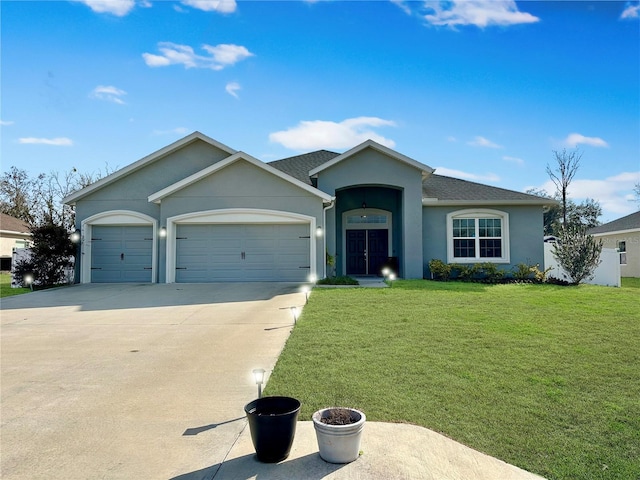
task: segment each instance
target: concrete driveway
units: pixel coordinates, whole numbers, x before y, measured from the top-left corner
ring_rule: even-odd
[[[2,299],[1,315],[1,476],[4,480],[45,479],[169,479],[204,470],[223,461],[245,426],[243,406],[258,394],[250,371],[261,366],[270,373],[294,323],[288,307],[304,305],[305,298],[295,283],[254,283],[250,284],[80,285]]]

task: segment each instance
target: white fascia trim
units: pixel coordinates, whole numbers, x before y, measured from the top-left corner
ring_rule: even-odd
[[[64,198],[62,203],[74,205],[76,201],[89,194],[141,168],[146,165],[162,158],[197,140],[203,141],[231,155],[237,152],[229,147],[197,131],[173,143],[158,150],[127,166]]]
[[[243,152],[238,152],[216,163],[153,194],[148,197],[148,202],[161,203],[162,199],[208,176],[213,174],[230,165],[240,160],[246,161],[257,167],[262,169],[306,191],[319,197],[324,201],[329,202],[333,197],[292,177]]]
[[[31,237],[32,235],[31,233],[27,232],[22,232],[6,230],[1,230],[0,228],[0,234],[4,235],[5,234],[10,235],[14,235]]]
[[[409,165],[419,170],[423,173],[423,176],[429,175],[435,171],[434,169],[415,160],[380,144],[372,140],[368,140],[310,171],[309,174],[312,177],[316,175],[320,172],[353,155],[367,148],[371,148],[380,152],[386,155]]]
[[[96,214],[85,219],[81,223],[81,260],[80,283],[91,283],[91,270],[92,246],[91,242],[93,225],[112,225],[116,226],[129,225],[152,225],[152,231],[152,267],[151,278],[152,283],[156,283],[157,274],[158,234],[158,221],[152,217],[142,213],[128,210],[113,210]]]
[[[175,283],[177,246],[176,241],[177,225],[182,224],[273,224],[299,223],[309,224],[310,247],[310,274],[311,278],[317,278],[317,248],[316,243],[321,240],[315,235],[316,229],[316,217],[290,212],[249,208],[232,208],[188,213],[167,218],[166,253],[166,283]]]
[[[465,210],[460,210],[448,213],[446,219],[447,257],[447,263],[510,263],[510,246],[509,213],[491,209],[467,209]],[[502,224],[503,256],[499,258],[486,258],[474,257],[468,258],[454,257],[453,238],[453,217],[476,218],[486,218],[497,217],[502,219]],[[479,240],[478,236],[473,238]],[[477,241],[477,248],[479,244]]]
[[[620,230],[614,231],[605,232],[590,234],[594,237],[597,237],[622,234],[635,233],[640,232],[640,228],[633,228],[631,229]]]

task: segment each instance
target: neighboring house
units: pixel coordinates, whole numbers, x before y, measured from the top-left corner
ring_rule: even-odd
[[[80,282],[110,282],[303,281],[327,275],[326,254],[334,256],[336,275],[378,275],[383,265],[392,265],[401,278],[422,278],[429,275],[428,262],[433,258],[459,263],[494,262],[506,270],[519,263],[543,264],[543,205],[550,203],[548,199],[433,174],[432,168],[370,140],[342,154],[323,150],[266,163],[195,132],[65,198],[64,202],[76,207],[76,227],[81,230]]]
[[[602,240],[604,248],[614,248],[619,250],[620,258],[620,268],[622,277],[640,277],[640,211],[634,213],[608,223],[590,229],[588,233],[592,235],[596,238]]]
[[[5,271],[11,271],[12,255],[14,248],[24,248],[28,246],[31,238],[31,234],[28,224],[17,218],[11,216],[4,213],[0,213],[0,270]]]

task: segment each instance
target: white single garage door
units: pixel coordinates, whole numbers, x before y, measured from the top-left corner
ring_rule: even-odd
[[[91,235],[91,283],[116,283],[129,282],[144,283],[152,281],[152,253],[153,231],[152,226],[115,226],[93,225]]]
[[[254,225],[238,224],[178,224],[176,231],[176,282],[188,283],[211,282],[258,281],[306,281],[310,271],[310,241],[308,224],[258,224]]]

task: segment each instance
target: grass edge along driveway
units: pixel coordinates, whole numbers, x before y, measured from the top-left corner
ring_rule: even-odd
[[[406,422],[430,428],[467,445],[549,479],[639,479],[640,473],[640,357],[639,282],[631,282],[621,288],[591,286],[565,287],[549,285],[490,285],[420,281],[399,281],[387,289],[315,289],[281,355],[266,388],[266,395],[292,395],[303,402],[300,420],[309,420],[315,409],[338,404],[361,408],[371,421]]]

